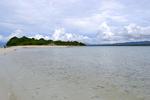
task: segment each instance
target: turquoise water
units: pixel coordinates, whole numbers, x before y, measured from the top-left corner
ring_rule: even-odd
[[[19,100],[50,100],[48,99],[55,100],[115,100],[149,100],[150,96],[150,47],[68,47],[66,48],[27,48],[17,49],[16,51],[10,52],[4,55],[0,55],[0,70],[1,76],[5,77],[5,81],[7,81],[9,86]]]

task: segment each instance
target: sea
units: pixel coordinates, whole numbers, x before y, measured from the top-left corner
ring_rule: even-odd
[[[61,47],[39,48],[21,48],[11,52],[4,54],[0,54],[0,78],[3,84],[0,84],[4,89],[8,97],[4,98],[10,100],[150,100],[150,47],[138,46],[98,46],[92,47]]]

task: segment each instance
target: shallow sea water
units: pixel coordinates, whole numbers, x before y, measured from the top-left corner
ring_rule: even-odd
[[[3,100],[149,100],[150,96],[150,47],[113,47],[82,47],[48,48],[21,48],[14,51],[3,54],[0,55],[0,81],[1,79],[0,88],[0,99],[3,98]]]

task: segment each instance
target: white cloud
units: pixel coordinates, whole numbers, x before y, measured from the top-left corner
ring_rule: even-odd
[[[79,32],[90,33],[97,32],[99,30],[99,26],[105,22],[111,24],[109,25],[121,24],[121,25],[128,22],[127,16],[121,13],[122,11],[123,13],[122,9],[124,9],[124,6],[119,3],[115,0],[102,0],[100,6],[97,10],[96,13],[89,14],[88,16],[78,17],[70,17],[65,18],[63,23],[66,27],[71,28],[75,28],[77,30],[83,30]]]
[[[16,36],[17,37],[21,37],[25,35],[22,30],[18,29],[16,30],[9,35],[7,36],[0,35],[0,41],[6,42],[7,41],[11,38]]]
[[[147,26],[143,27],[145,26],[140,26],[133,23],[132,23],[127,26],[125,26],[125,29],[127,33],[124,33],[125,36],[132,40],[148,40],[150,37],[150,26]]]
[[[100,32],[101,35],[102,33],[103,37],[103,38],[107,39],[111,38],[114,34],[111,30],[111,29],[107,23],[105,22],[103,22],[100,26],[99,28]]]
[[[7,40],[11,38],[16,36],[17,37],[21,37],[25,35],[21,29],[18,29],[16,30],[12,33],[6,38]]]
[[[64,28],[59,28],[61,29],[56,29],[53,34],[52,37],[52,39],[57,40],[61,39],[62,40],[63,39],[64,41],[64,37],[65,33]]]
[[[60,29],[56,29],[53,34],[52,37],[53,40],[59,40],[70,41],[74,41],[87,42],[89,38],[88,36],[78,35],[80,34],[69,33],[65,32],[65,29],[63,28],[58,28]]]
[[[4,40],[3,39],[3,36],[1,34],[0,36],[0,41]]]
[[[34,35],[36,36],[32,36],[29,38],[41,39],[42,38],[48,40],[51,38],[48,36],[43,35],[39,34]]]
[[[121,27],[121,29],[117,27],[114,27],[109,25],[105,22],[101,24],[99,28],[99,30],[97,34],[95,40],[97,41],[94,43],[110,43],[121,42],[136,41],[146,41],[150,39],[150,26],[140,26],[132,23],[126,26]]]

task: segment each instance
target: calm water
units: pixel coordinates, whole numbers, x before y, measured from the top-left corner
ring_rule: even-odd
[[[19,49],[15,51],[0,55],[0,72],[3,79],[7,84],[12,93],[9,97],[18,100],[80,100],[149,100],[150,96],[150,47],[69,47],[67,48],[25,48]]]

